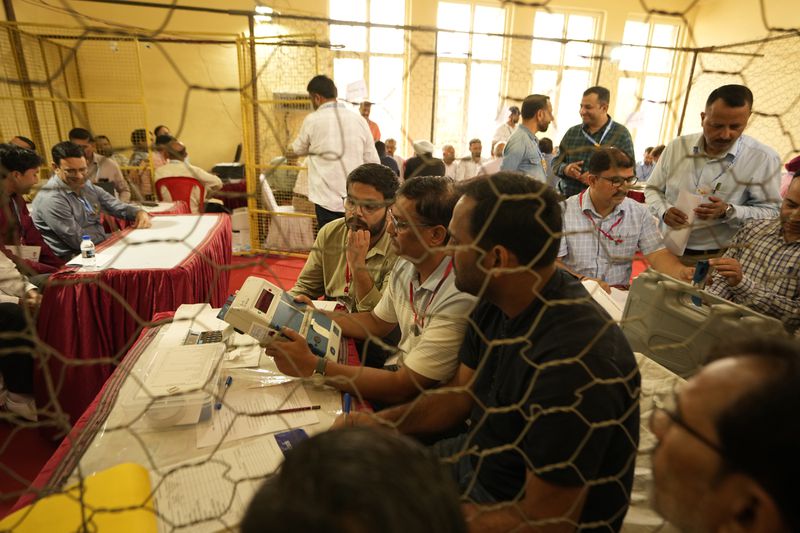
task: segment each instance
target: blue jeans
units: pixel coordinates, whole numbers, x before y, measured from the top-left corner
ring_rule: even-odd
[[[472,463],[470,454],[466,453],[451,462],[455,457],[464,452],[467,441],[468,434],[463,434],[439,441],[432,445],[431,449],[435,455],[442,459],[445,464],[450,466],[451,473],[458,486],[462,496],[477,504],[485,504],[496,503],[497,499],[480,483]]]

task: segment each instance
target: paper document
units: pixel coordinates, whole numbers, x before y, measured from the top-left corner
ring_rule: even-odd
[[[184,464],[161,477],[155,496],[157,508],[164,518],[162,525],[171,524],[180,531],[202,532],[223,530],[227,527],[235,528],[241,519],[251,499],[266,476],[276,470],[283,460],[283,455],[275,439],[268,436],[229,449],[219,450],[208,460],[199,464]]]
[[[6,245],[5,248],[18,257],[24,260],[28,260],[38,262],[40,255],[41,247],[37,246],[17,245]]]
[[[168,350],[161,350],[154,357],[154,364],[148,371],[139,395],[156,396],[162,396],[178,394],[184,392],[201,390],[209,380],[223,350],[221,344],[208,344],[206,345],[190,345],[174,347]]]
[[[678,256],[682,256],[686,248],[691,232],[695,217],[694,209],[703,203],[703,197],[685,190],[680,190],[675,207],[687,215],[687,226],[679,229],[667,227],[664,234],[664,241],[667,249]]]
[[[292,382],[272,387],[229,391],[225,396],[222,408],[213,412],[211,421],[197,425],[197,447],[201,448],[215,445],[222,441],[228,442],[256,435],[271,433],[318,423],[319,417],[315,411],[302,411],[291,413],[270,414],[261,416],[247,416],[248,413],[253,414],[302,407],[310,407],[311,403],[307,393],[300,382]]]
[[[619,322],[622,318],[628,294],[628,291],[624,291],[611,287],[611,294],[605,292],[605,291],[595,280],[585,280],[581,282],[586,289],[591,294],[593,298],[615,321]]]
[[[325,311],[335,311],[337,306],[338,302],[334,300],[314,300],[313,302],[314,308]]]

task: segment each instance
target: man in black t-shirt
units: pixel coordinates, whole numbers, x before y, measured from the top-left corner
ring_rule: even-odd
[[[560,530],[618,530],[627,511],[639,434],[639,408],[640,376],[632,352],[621,331],[575,279],[554,267],[561,229],[561,213],[555,193],[543,184],[517,173],[503,172],[466,182],[450,225],[457,288],[480,297],[460,352],[461,365],[455,378],[445,388],[421,397],[415,403],[380,411],[378,417],[405,433],[421,435],[439,433],[469,421],[466,433],[436,443],[435,450],[448,461],[468,503],[464,508],[473,531],[510,531],[525,523]],[[369,423],[375,420],[364,414],[351,415],[347,423]],[[501,502],[510,502],[506,506],[483,507]]]

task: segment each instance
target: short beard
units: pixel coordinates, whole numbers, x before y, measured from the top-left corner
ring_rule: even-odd
[[[365,230],[369,231],[371,237],[374,238],[382,234],[385,228],[386,222],[386,217],[384,216],[379,223],[372,226],[370,226],[363,220],[356,216],[348,217],[345,222],[347,227],[352,231]]]

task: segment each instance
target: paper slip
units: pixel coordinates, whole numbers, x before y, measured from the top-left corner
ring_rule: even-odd
[[[37,246],[17,245],[8,245],[4,247],[17,257],[18,257],[24,260],[28,260],[38,262],[40,255],[41,247]]]
[[[156,505],[163,518],[161,525],[171,524],[179,531],[206,532],[219,531],[229,527],[234,529],[241,519],[250,501],[265,477],[276,470],[283,460],[283,455],[275,439],[270,437],[257,439],[229,449],[219,450],[208,460],[199,464],[185,464],[159,478],[155,497]]]
[[[272,433],[319,423],[319,418],[316,412],[311,410],[291,413],[270,414],[261,416],[245,416],[249,414],[311,406],[307,393],[299,381],[271,387],[230,391],[225,396],[222,408],[213,412],[211,421],[197,425],[197,447],[201,448],[218,444],[223,440],[228,442],[256,435]]]
[[[83,258],[80,254],[70,260],[67,264],[67,266],[84,266],[93,264],[98,269],[102,268],[114,258],[112,254],[100,252],[96,254],[94,258]]]
[[[223,345],[217,344],[179,346],[166,350],[162,350],[155,355],[153,366],[149,368],[141,390],[138,396],[164,396],[203,389],[211,377],[213,370],[224,350]]]
[[[325,311],[335,311],[337,306],[338,302],[334,300],[314,300],[313,302],[314,308]]]
[[[679,229],[675,229],[667,226],[664,235],[664,241],[667,248],[673,253],[678,256],[682,256],[684,252],[690,236],[695,217],[694,209],[703,203],[703,197],[682,189],[679,193],[675,207],[685,213],[688,219],[687,226]]]
[[[585,280],[581,282],[593,298],[615,321],[619,322],[622,318],[628,292],[611,287],[611,294],[606,293],[604,289],[594,280]]]
[[[237,368],[249,368],[258,367],[261,355],[264,351],[260,345],[255,344],[247,346],[240,346],[226,352],[222,367],[228,369]]]

